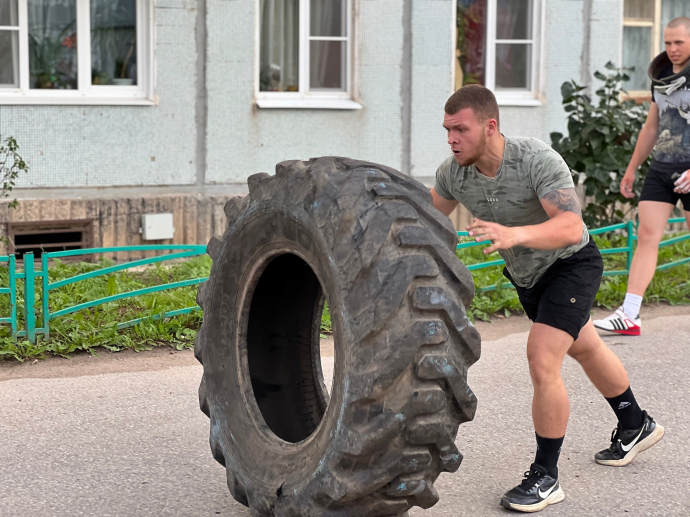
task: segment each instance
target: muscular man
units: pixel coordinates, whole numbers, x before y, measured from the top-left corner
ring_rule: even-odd
[[[644,126],[639,135],[634,153],[621,184],[621,193],[628,198],[634,197],[632,188],[636,171],[656,146],[651,166],[643,186],[638,209],[639,219],[638,244],[634,254],[629,275],[626,295],[622,307],[604,319],[594,321],[595,327],[606,331],[628,335],[640,335],[641,329],[640,308],[644,294],[654,275],[657,263],[658,249],[667,221],[679,199],[684,206],[686,222],[690,225],[690,18],[680,17],[671,21],[664,30],[665,51],[654,59],[649,68],[649,75],[652,82],[652,103]]]
[[[561,375],[561,366],[566,353],[578,361],[592,382],[610,404],[619,421],[610,446],[596,454],[596,461],[603,465],[626,466],[637,454],[658,442],[665,430],[640,408],[630,388],[627,374],[619,359],[604,344],[593,326],[589,313],[599,286],[603,270],[602,258],[581,218],[581,210],[569,169],[561,157],[547,145],[537,139],[504,137],[499,131],[499,111],[494,95],[481,85],[467,85],[453,94],[446,104],[444,122],[453,155],[440,164],[432,193],[434,206],[448,216],[460,202],[475,216],[468,230],[478,242],[488,240],[492,243],[483,252],[498,251],[506,262],[505,275],[515,286],[523,308],[533,323],[527,343],[527,356],[534,389],[532,411],[537,443],[536,457],[521,483],[503,496],[499,504],[510,509],[534,512],[565,498],[558,475],[557,463],[569,416],[569,400]]]

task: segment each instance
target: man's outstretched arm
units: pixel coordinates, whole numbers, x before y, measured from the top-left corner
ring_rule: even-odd
[[[567,188],[553,191],[544,195],[540,200],[543,207],[550,219],[543,223],[535,225],[516,227],[508,227],[498,224],[475,219],[468,229],[477,242],[489,239],[493,244],[485,249],[483,253],[490,253],[499,249],[507,249],[516,246],[522,246],[537,249],[557,249],[576,244],[581,241],[583,229],[580,203],[574,188]]]

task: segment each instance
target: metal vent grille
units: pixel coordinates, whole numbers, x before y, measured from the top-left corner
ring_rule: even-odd
[[[9,252],[16,254],[19,258],[28,252],[33,252],[36,258],[40,257],[43,252],[48,252],[90,248],[93,244],[93,220],[67,220],[63,221],[18,222],[8,223]]]

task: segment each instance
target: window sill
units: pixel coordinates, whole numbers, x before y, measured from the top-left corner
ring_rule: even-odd
[[[156,100],[146,98],[128,97],[108,97],[56,96],[4,95],[0,94],[0,105],[108,105],[131,106],[151,106],[159,104]]]
[[[532,107],[538,107],[544,105],[544,101],[540,99],[532,97],[533,98],[519,97],[513,97],[496,95],[497,104],[500,106],[509,106]]]
[[[326,109],[349,110],[358,110],[364,108],[361,104],[348,99],[269,99],[264,98],[260,99],[256,99],[256,103],[259,108],[266,109]]]

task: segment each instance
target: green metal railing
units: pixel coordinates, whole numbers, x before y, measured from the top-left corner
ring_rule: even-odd
[[[51,320],[88,308],[119,300],[172,289],[200,284],[208,278],[198,278],[149,287],[105,297],[50,312],[50,292],[64,286],[88,279],[106,275],[114,272],[146,265],[206,254],[206,247],[202,245],[142,245],[105,248],[84,249],[45,253],[41,257],[41,270],[35,270],[33,253],[25,253],[24,258],[24,272],[15,272],[15,255],[0,256],[0,263],[8,262],[9,288],[0,288],[0,294],[10,294],[11,315],[0,319],[0,323],[7,323],[11,325],[13,339],[25,338],[34,344],[38,335],[49,336]],[[84,255],[133,251],[172,251],[176,252],[119,264],[78,275],[51,283],[49,276],[49,260]],[[139,324],[146,320],[156,320],[189,313],[200,310],[199,306],[194,306],[119,323],[115,328],[119,330]],[[16,307],[16,279],[24,279],[24,329],[19,331]],[[36,326],[36,302],[35,285],[40,278],[41,285],[41,327]]]
[[[85,249],[45,253],[41,257],[41,269],[35,270],[33,253],[26,253],[24,257],[24,271],[16,271],[16,260],[14,255],[0,256],[0,264],[8,264],[8,287],[0,287],[0,295],[10,295],[10,316],[0,318],[0,324],[10,324],[14,339],[25,338],[34,344],[38,335],[49,336],[51,321],[63,316],[110,302],[202,283],[208,278],[198,278],[149,287],[105,297],[50,312],[50,293],[55,289],[81,281],[136,267],[167,261],[206,254],[206,247],[202,245],[143,245],[106,248]],[[166,251],[170,253],[119,264],[92,271],[51,283],[49,276],[49,260],[76,256],[133,251]],[[626,270],[605,271],[604,276],[628,274],[634,250],[635,228],[632,220],[616,225],[590,230],[591,236],[620,230],[626,232],[626,247],[600,249],[601,254],[627,253]],[[194,306],[119,323],[115,328],[119,330],[137,325],[147,320],[158,320],[198,311],[200,307]],[[19,330],[17,311],[17,279],[24,280],[24,328]],[[504,265],[504,261],[500,259],[469,265],[469,271]],[[690,256],[658,266],[657,270],[664,270],[690,262]],[[39,284],[41,310],[39,319],[42,326],[37,326],[35,289],[37,280]],[[667,246],[690,239],[690,233],[662,241],[660,247]],[[465,242],[457,245],[457,250],[488,245],[489,241],[478,242]],[[513,288],[512,284],[507,283],[482,287],[477,290],[483,292],[503,288]],[[685,222],[684,218],[669,219],[668,224]],[[468,232],[458,232],[459,237],[469,237]]]
[[[621,253],[627,253],[625,270],[604,271],[603,276],[625,275],[629,273],[634,251],[634,241],[638,239],[635,233],[635,225],[633,221],[629,220],[623,223],[589,230],[590,235],[597,235],[622,230],[626,230],[626,247],[599,249],[602,255]],[[466,267],[471,271],[491,267],[505,265],[505,260],[499,259],[473,264]],[[656,268],[657,271],[665,270],[677,266],[690,263],[690,256],[682,259],[661,265]],[[659,247],[669,246],[690,239],[690,233],[669,239],[660,242]],[[502,284],[496,284],[482,287],[477,289],[478,292],[483,292],[506,288],[514,288],[510,281]],[[457,245],[457,249],[464,249],[479,246],[490,245],[490,240],[480,242],[465,242]],[[684,223],[686,218],[669,218],[668,224]],[[469,233],[465,231],[456,232],[459,237],[469,237]]]
[[[11,325],[13,335],[15,335],[17,331],[17,314],[16,291],[16,283],[15,258],[14,254],[9,256],[0,256],[0,263],[8,263],[8,272],[9,284],[7,288],[0,288],[0,294],[8,294],[10,297],[10,316],[6,317],[0,318],[0,323],[7,323]]]

